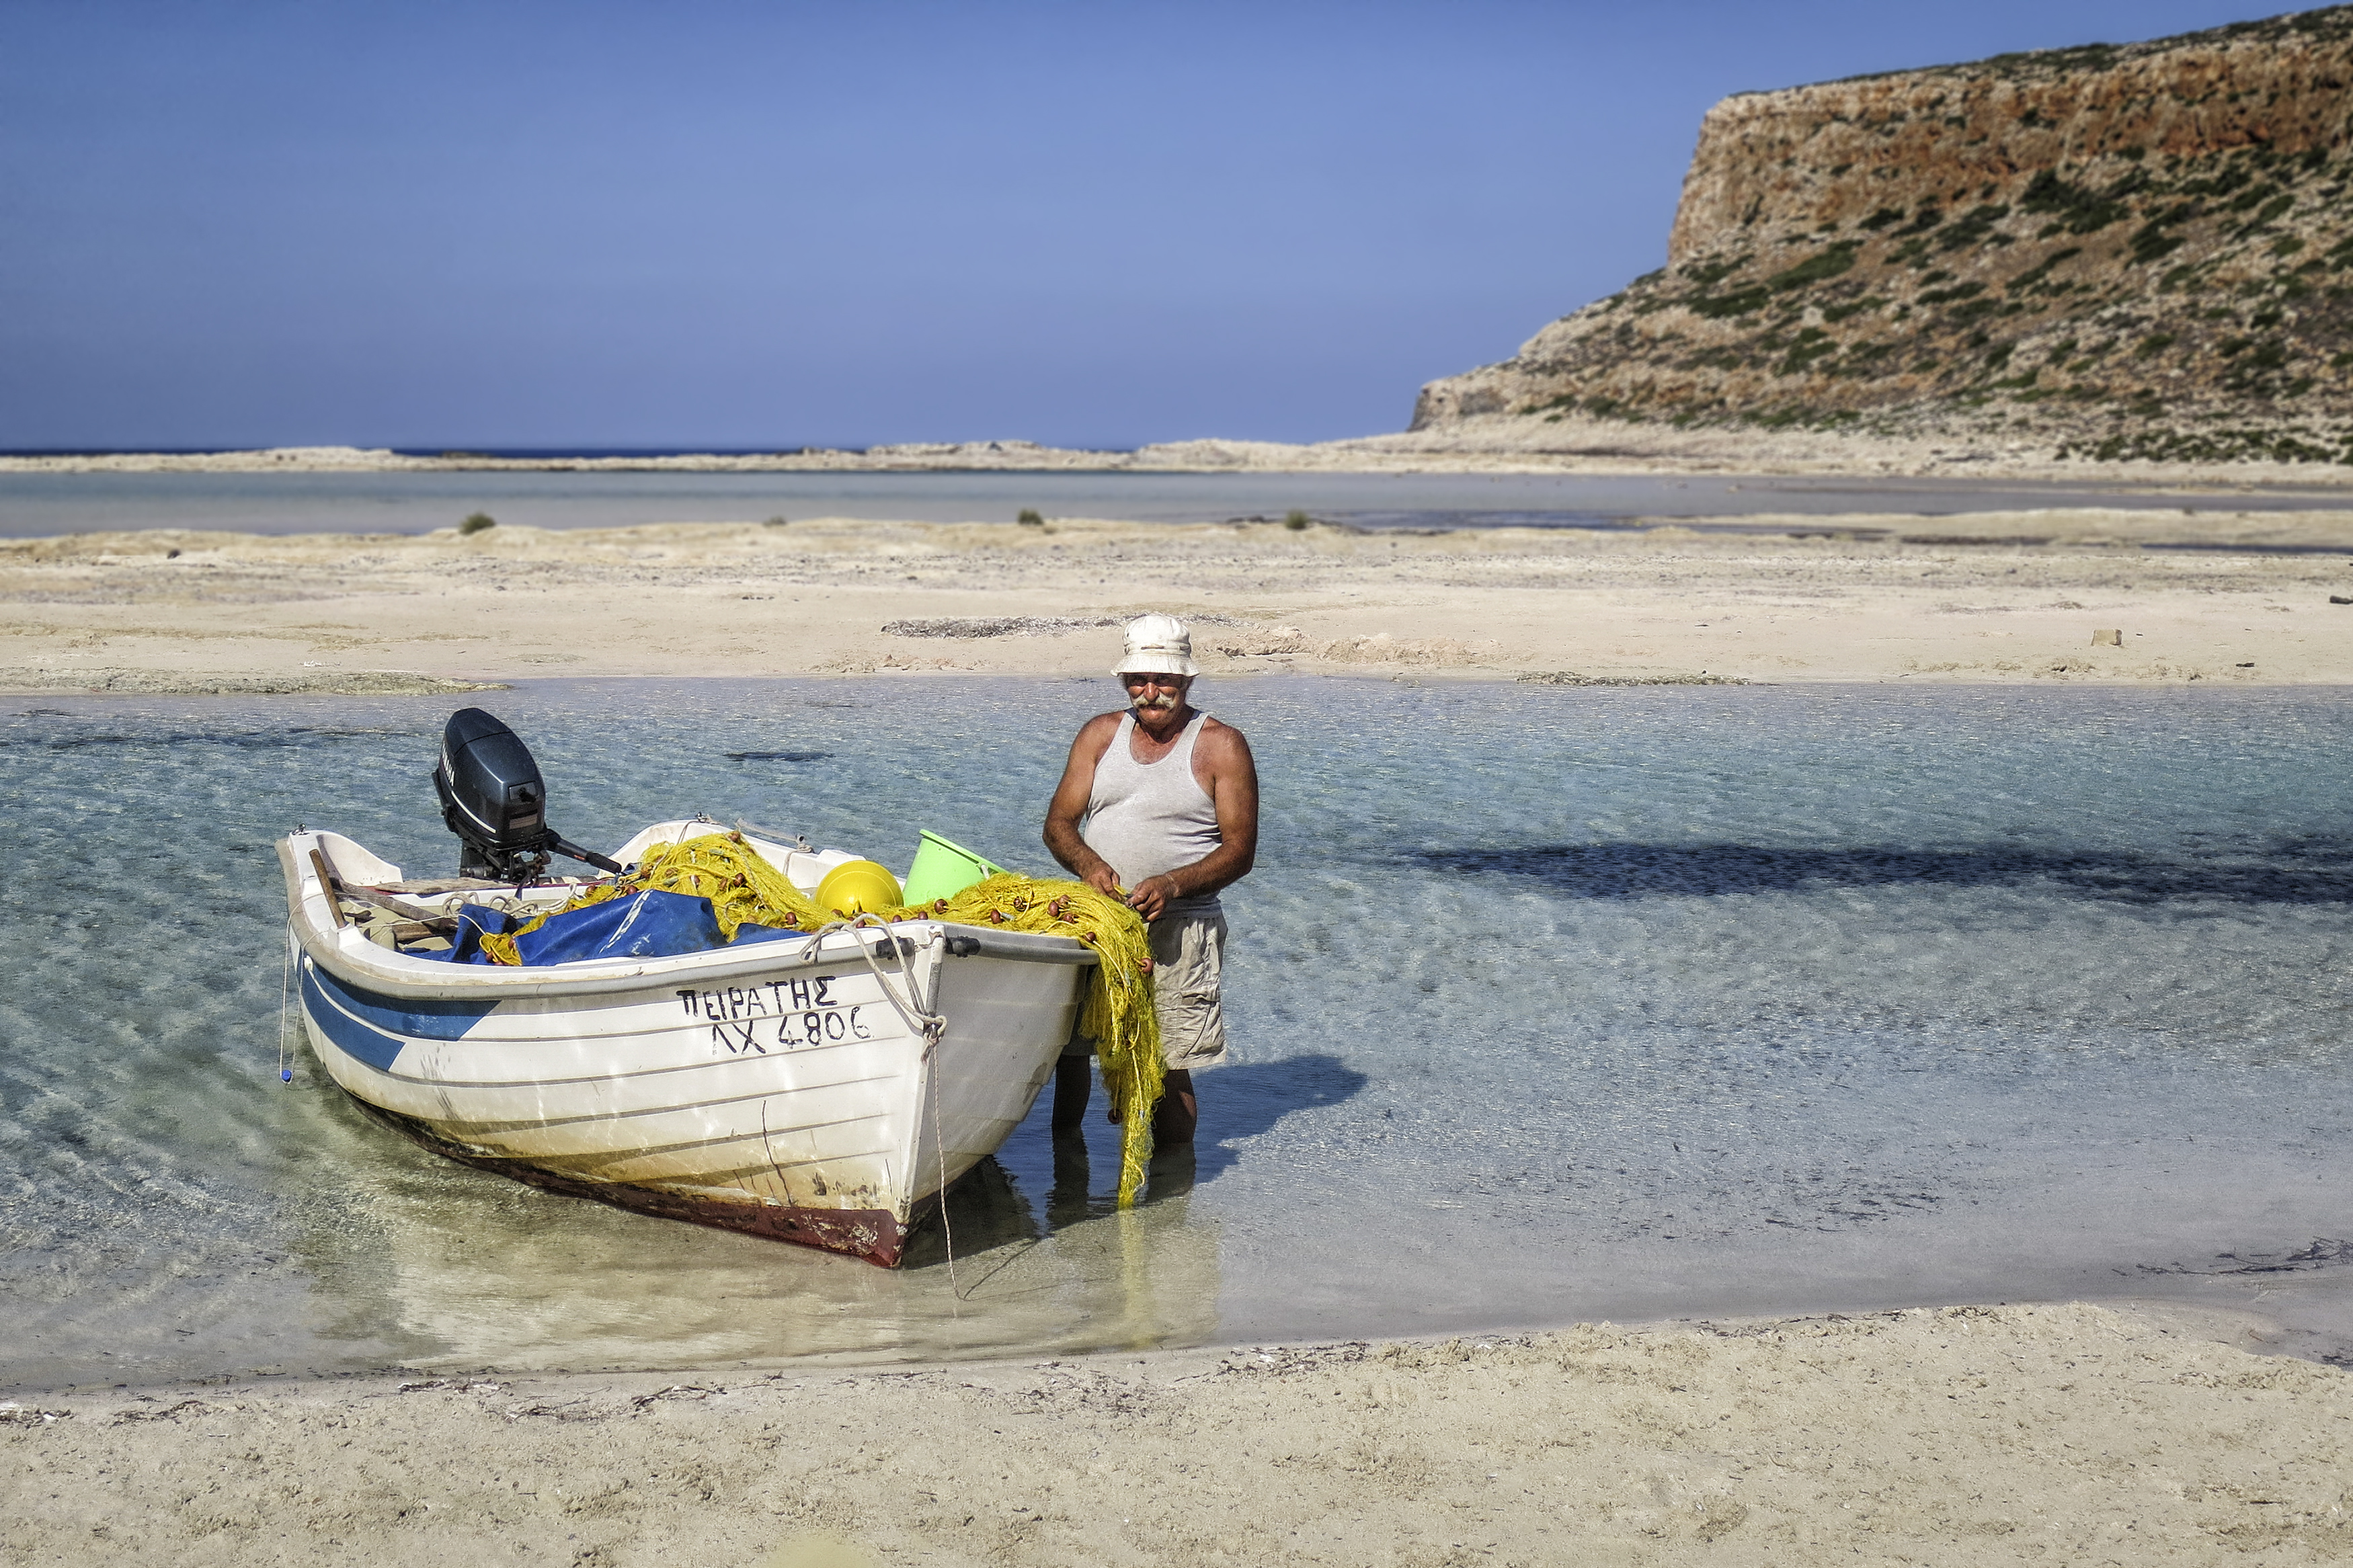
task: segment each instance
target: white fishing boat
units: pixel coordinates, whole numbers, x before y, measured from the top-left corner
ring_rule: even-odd
[[[296,993],[312,1052],[330,1076],[375,1118],[447,1156],[540,1186],[636,1209],[898,1264],[908,1237],[952,1184],[995,1151],[1029,1111],[1071,1033],[1094,948],[1072,938],[921,920],[777,933],[667,957],[603,957],[529,966],[449,963],[446,933],[469,911],[518,914],[560,905],[595,879],[469,876],[416,880],[346,836],[305,830],[281,839]],[[744,834],[744,841],[806,893],[852,855]],[[699,819],[654,824],[600,864],[630,866],[654,847],[729,829]],[[498,868],[476,857],[476,839],[464,826],[470,872]],[[539,844],[589,858],[539,828]]]

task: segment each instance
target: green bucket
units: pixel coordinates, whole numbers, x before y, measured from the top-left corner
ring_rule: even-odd
[[[909,906],[953,896],[1004,868],[980,856],[924,829],[920,834],[919,850],[904,881],[904,897]]]

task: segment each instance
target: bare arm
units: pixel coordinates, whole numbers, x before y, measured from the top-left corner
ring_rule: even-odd
[[[1259,787],[1253,758],[1245,736],[1233,727],[1211,721],[1196,743],[1195,772],[1212,798],[1222,840],[1221,846],[1198,861],[1148,879],[1130,894],[1128,901],[1147,921],[1158,919],[1171,901],[1216,892],[1248,875],[1254,864],[1259,822]],[[1051,847],[1052,819],[1050,816],[1049,843]]]
[[[1115,871],[1082,840],[1079,830],[1092,795],[1095,770],[1118,730],[1121,715],[1113,713],[1096,716],[1082,728],[1071,747],[1064,774],[1050,804],[1042,836],[1045,845],[1057,860],[1076,878],[1105,894],[1115,894],[1118,884]]]

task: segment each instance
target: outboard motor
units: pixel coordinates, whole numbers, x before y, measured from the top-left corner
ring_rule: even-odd
[[[459,710],[448,720],[434,782],[443,807],[445,824],[462,842],[459,877],[520,883],[543,876],[551,850],[616,874],[622,869],[616,862],[563,839],[546,827],[545,791],[539,769],[525,745],[506,725],[480,709]]]

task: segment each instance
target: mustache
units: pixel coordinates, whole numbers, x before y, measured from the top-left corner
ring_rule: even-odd
[[[1173,710],[1177,704],[1178,699],[1173,696],[1162,694],[1135,699],[1133,705],[1139,710]]]

